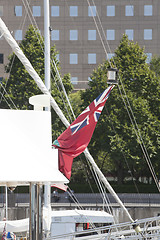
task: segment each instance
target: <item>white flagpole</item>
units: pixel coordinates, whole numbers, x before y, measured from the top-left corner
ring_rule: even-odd
[[[50,23],[49,4],[49,0],[44,0],[44,51],[45,77],[45,85],[49,93],[50,93],[51,88],[50,77],[50,30],[49,32]],[[46,234],[46,239],[48,238],[50,229],[50,220],[51,204],[51,188],[50,183],[46,183],[44,187],[44,208],[46,209],[47,213],[47,217],[48,223],[47,225],[48,229],[44,229]],[[50,107],[46,107],[45,109],[46,111],[50,111]]]

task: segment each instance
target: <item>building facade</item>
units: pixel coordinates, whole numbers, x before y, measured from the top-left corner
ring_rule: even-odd
[[[55,44],[59,54],[57,56],[61,64],[61,71],[62,75],[66,73],[71,73],[71,80],[74,86],[74,89],[84,89],[88,87],[88,81],[90,81],[90,76],[94,69],[105,60],[112,57],[124,33],[127,33],[129,39],[139,43],[140,47],[145,47],[145,52],[148,56],[147,61],[149,62],[152,56],[160,54],[160,26],[159,22],[160,16],[160,0],[91,0],[50,0],[51,45]],[[14,37],[19,42],[22,40],[29,25],[32,24],[37,25],[43,36],[44,28],[44,15],[43,0],[0,0],[0,15]],[[12,50],[0,33],[0,81],[7,76],[4,70],[4,67],[8,61],[8,55],[12,53]]]

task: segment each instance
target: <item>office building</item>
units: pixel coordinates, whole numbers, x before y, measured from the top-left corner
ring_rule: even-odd
[[[145,52],[148,56],[147,61],[149,62],[152,56],[160,54],[160,26],[159,22],[160,16],[160,1],[156,0],[93,0],[50,0],[50,14],[51,36],[51,45],[55,44],[57,49],[59,52],[58,57],[61,64],[61,71],[62,75],[66,73],[71,73],[71,80],[75,89],[83,89],[87,88],[90,75],[95,68],[106,59],[112,57],[124,33],[127,33],[129,39],[139,43],[141,47],[145,46]],[[35,21],[43,36],[44,23],[43,22],[44,17],[43,0],[1,0],[0,5],[0,15],[17,41],[20,42],[23,38],[27,29],[30,24],[35,24]],[[8,56],[12,51],[2,36],[0,42],[0,79],[7,76],[4,72],[4,66],[7,62]]]

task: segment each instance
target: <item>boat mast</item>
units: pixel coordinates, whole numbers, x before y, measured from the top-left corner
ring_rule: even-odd
[[[45,76],[45,85],[48,91],[50,92],[50,35],[49,28],[50,24],[49,15],[49,0],[44,0],[44,52]],[[50,205],[51,197],[51,192],[50,185],[49,183],[45,185],[44,190],[44,205],[47,209]],[[45,108],[46,111],[50,111],[50,108]]]

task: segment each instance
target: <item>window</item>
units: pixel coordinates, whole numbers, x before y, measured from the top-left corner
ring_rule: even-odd
[[[51,33],[51,40],[55,40],[55,41],[59,40],[59,30],[52,30]]]
[[[144,16],[152,16],[152,5],[144,5]]]
[[[35,17],[37,17],[41,16],[41,7],[39,6],[34,6],[32,7],[33,11],[33,16]]]
[[[0,83],[2,83],[3,79],[3,77],[0,77]]]
[[[147,56],[146,63],[150,63],[150,62],[152,58],[152,53],[146,53]]]
[[[77,84],[78,82],[78,77],[72,77],[71,80],[72,85],[73,84]]]
[[[75,54],[70,54],[70,64],[78,64],[78,54],[74,53]]]
[[[108,53],[107,55],[107,59],[105,60],[108,60],[109,58],[109,60],[116,55],[113,53]]]
[[[70,30],[70,40],[78,40],[78,30]]]
[[[107,16],[115,16],[115,6],[114,5],[112,6],[107,6],[106,9],[107,12],[106,13]]]
[[[88,6],[88,16],[96,16],[96,6]]]
[[[88,77],[88,81],[92,81],[91,77]]]
[[[3,64],[4,60],[4,55],[0,53],[0,64]]]
[[[22,40],[22,30],[15,30],[15,39],[18,40]]]
[[[96,40],[96,30],[88,30],[88,40]]]
[[[125,16],[134,16],[134,6],[132,5],[129,5],[125,6]]]
[[[92,53],[88,54],[88,64],[96,64],[96,54],[95,53]]]
[[[79,16],[78,15],[78,7],[76,6],[70,6],[70,16],[75,17]]]
[[[59,15],[59,6],[51,6],[51,16],[56,17],[60,16]]]
[[[127,36],[128,34],[128,39],[131,40],[133,40],[134,36],[134,30],[132,29],[126,29],[125,32]]]
[[[22,6],[15,6],[15,15],[18,16],[22,16]]]
[[[107,30],[106,32],[106,36],[107,40],[115,40],[115,30],[114,30],[110,29],[112,30]]]
[[[152,40],[152,29],[144,29],[144,40]]]
[[[0,6],[0,16],[3,16],[3,6]]]

